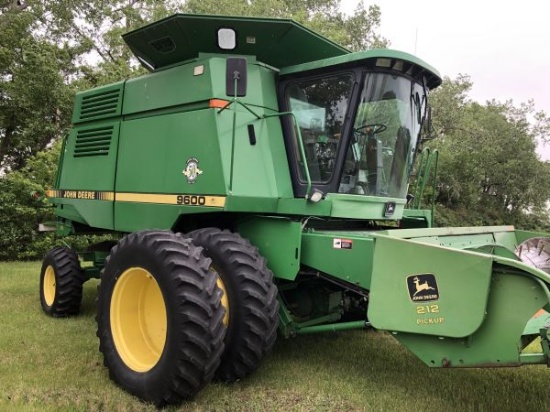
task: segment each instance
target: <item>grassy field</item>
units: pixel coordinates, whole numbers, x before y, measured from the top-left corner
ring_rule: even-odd
[[[272,354],[258,371],[250,377],[234,384],[212,383],[193,401],[169,410],[194,411],[435,411],[544,411],[550,409],[550,370],[543,366],[503,369],[478,369],[456,370],[429,369],[386,334],[372,331],[355,331],[346,333],[314,335],[278,341]],[[142,403],[116,387],[109,379],[98,350],[95,320],[96,281],[90,281],[85,286],[82,316],[70,319],[51,319],[41,312],[38,293],[40,263],[1,263],[0,271],[0,410],[49,411],[155,411],[154,407]]]

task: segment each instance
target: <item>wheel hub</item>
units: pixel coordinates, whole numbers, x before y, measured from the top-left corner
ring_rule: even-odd
[[[46,268],[44,275],[43,284],[43,293],[45,302],[48,306],[52,306],[55,298],[56,288],[56,284],[55,273],[54,269],[51,265]]]
[[[162,292],[155,278],[145,269],[138,267],[132,267],[123,272],[116,282],[112,295],[110,315],[112,336],[119,355],[128,367],[137,372],[147,372],[157,364],[161,357],[166,343],[167,323],[167,312]]]
[[[217,281],[216,281],[218,288],[222,290],[223,294],[221,300],[221,304],[224,308],[225,310],[225,314],[223,320],[223,324],[227,327],[229,323],[230,310],[229,305],[229,301],[227,291],[225,287],[224,283],[216,270],[217,269],[211,268],[211,270],[215,272],[217,277]]]

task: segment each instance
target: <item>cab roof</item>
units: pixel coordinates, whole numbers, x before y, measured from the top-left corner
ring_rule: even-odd
[[[281,75],[289,75],[311,71],[322,71],[326,67],[362,65],[373,68],[385,68],[389,70],[402,72],[419,80],[425,77],[429,88],[437,87],[441,82],[441,77],[436,69],[415,56],[402,52],[386,49],[376,49],[355,53],[291,20],[285,19],[219,16],[188,14],[176,14],[122,35],[123,39],[144,67],[153,71],[176,65],[196,58],[202,53],[255,56],[258,61],[281,70]],[[220,32],[234,36],[231,44],[221,44],[220,39]]]
[[[257,60],[276,68],[280,68],[333,57],[349,54],[349,50],[291,20],[283,19],[236,17],[176,14],[123,35],[123,39],[142,64],[148,69],[153,71],[177,64],[198,57],[199,53],[209,53],[256,56]],[[219,29],[229,29],[234,31],[236,35],[235,48],[223,49],[218,46],[218,33]]]
[[[442,81],[441,77],[438,71],[430,65],[421,59],[411,54],[397,50],[387,49],[372,49],[365,51],[309,62],[283,68],[280,73],[281,76],[290,75],[298,73],[308,72],[323,71],[330,67],[351,67],[358,65],[372,69],[384,69],[402,73],[422,83],[422,77],[426,78],[428,88],[432,89],[440,85]]]

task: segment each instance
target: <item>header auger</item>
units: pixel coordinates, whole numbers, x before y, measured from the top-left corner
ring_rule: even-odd
[[[54,187],[49,192],[49,201],[55,206],[57,234],[122,233],[121,241],[103,242],[77,254],[64,246],[47,253],[41,272],[41,301],[44,312],[57,317],[77,314],[85,280],[100,277],[97,324],[101,351],[112,380],[134,395],[161,406],[192,397],[215,376],[228,382],[243,378],[258,368],[278,336],[287,337],[316,332],[372,327],[390,332],[430,367],[512,366],[549,362],[546,315],[531,318],[550,304],[550,275],[523,260],[525,252],[545,243],[545,235],[518,231],[511,227],[431,228],[431,212],[419,209],[419,198],[412,201],[407,189],[422,136],[430,124],[429,92],[442,82],[437,71],[417,57],[393,50],[375,50],[353,53],[289,20],[183,15],[174,15],[124,35],[124,40],[150,74],[77,93],[70,135],[65,140]],[[541,337],[541,352],[525,354],[524,347]],[[415,195],[426,187],[417,181]],[[83,269],[79,260],[92,262]]]

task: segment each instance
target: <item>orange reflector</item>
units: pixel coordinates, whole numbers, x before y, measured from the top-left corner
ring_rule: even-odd
[[[209,107],[212,108],[223,108],[229,104],[229,102],[225,100],[219,99],[211,99],[209,102]]]
[[[536,318],[546,313],[547,313],[544,309],[540,309],[533,317],[534,318]]]

